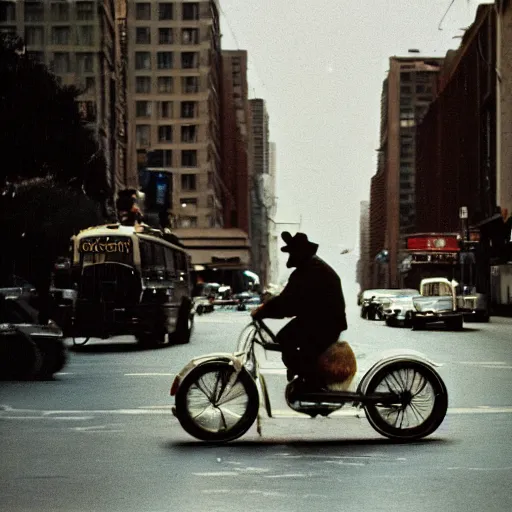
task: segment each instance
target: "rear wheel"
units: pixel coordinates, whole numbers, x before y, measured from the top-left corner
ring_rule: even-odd
[[[195,438],[205,441],[216,442],[226,442],[236,439],[244,434],[252,425],[257,417],[259,406],[259,396],[255,382],[244,369],[237,375],[234,367],[228,363],[216,361],[203,364],[197,367],[186,376],[177,391],[175,403],[177,417],[185,431]]]
[[[442,380],[436,372],[421,363],[408,361],[402,361],[389,364],[376,373],[371,379],[366,390],[366,394],[379,393],[391,393],[396,394],[400,397],[395,404],[390,405],[368,404],[365,409],[368,420],[374,429],[382,435],[392,439],[415,440],[428,436],[438,428],[446,415],[448,404],[448,396],[446,388]]]

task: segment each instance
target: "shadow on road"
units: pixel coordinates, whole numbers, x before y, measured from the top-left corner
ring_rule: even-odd
[[[71,342],[68,346],[68,350],[77,353],[108,353],[131,352],[138,352],[160,350],[173,346],[170,344],[160,346],[150,347],[143,346],[136,342],[112,342],[108,340],[104,342],[98,342],[96,341],[90,342],[85,345],[73,345]]]
[[[324,447],[328,448],[339,447],[343,447],[391,445],[407,445],[412,446],[449,444],[455,442],[448,440],[433,437],[413,442],[393,440],[385,438],[356,439],[352,438],[338,439],[314,439],[308,440],[302,439],[294,439],[289,437],[278,438],[274,437],[266,439],[240,440],[227,443],[208,443],[197,441],[169,442],[164,445],[165,448],[174,450],[178,449],[184,452],[197,452],[199,447],[206,449],[226,447],[226,449],[235,448],[241,448],[251,450],[261,453],[262,448],[266,447],[270,448],[278,446],[288,446],[296,448],[311,448],[314,450]]]

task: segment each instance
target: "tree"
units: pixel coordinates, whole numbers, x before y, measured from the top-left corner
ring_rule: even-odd
[[[106,177],[106,163],[92,132],[87,127],[82,117],[76,100],[83,91],[71,86],[61,86],[54,75],[43,65],[24,53],[22,40],[16,37],[0,35],[0,136],[0,152],[4,160],[0,173],[0,191],[9,182],[17,182],[37,177],[51,176],[58,183],[77,189],[84,189],[88,195],[97,200],[104,200],[111,194]]]
[[[84,228],[103,223],[103,218],[99,204],[86,196],[83,192],[60,185],[50,178],[31,179],[12,188],[1,198],[0,237],[2,251],[0,251],[0,282],[8,280],[10,275],[16,274],[30,282],[36,287],[40,301],[40,312],[43,323],[49,315],[50,303],[49,294],[53,265],[58,257],[68,254],[71,236]]]

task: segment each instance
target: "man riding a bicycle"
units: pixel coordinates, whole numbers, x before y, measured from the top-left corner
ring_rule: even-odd
[[[330,266],[317,256],[318,245],[309,241],[305,233],[296,233],[294,237],[288,232],[283,232],[281,236],[286,245],[280,250],[289,253],[287,267],[295,269],[282,293],[272,298],[251,313],[254,319],[295,317],[280,330],[276,338],[282,347],[282,359],[288,370],[288,381],[297,376],[303,377],[309,386],[315,387],[318,383],[317,360],[333,344],[337,342],[342,331],[347,329],[344,297],[340,278]]]

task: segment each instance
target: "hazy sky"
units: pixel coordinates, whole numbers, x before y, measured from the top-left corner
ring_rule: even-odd
[[[355,263],[357,259],[359,202],[369,198],[370,179],[375,172],[380,116],[380,99],[382,82],[386,75],[390,55],[406,56],[409,48],[419,49],[422,55],[445,56],[447,49],[459,47],[461,29],[471,25],[480,2],[473,0],[455,0],[439,31],[439,23],[452,0],[261,0],[254,2],[243,0],[220,0],[222,12],[221,25],[223,49],[247,49],[249,57],[249,81],[250,97],[261,97],[266,100],[270,119],[270,136],[277,146],[278,221],[298,221],[302,215],[301,229],[320,245],[319,253],[343,275],[345,283],[353,281]],[[355,252],[344,256],[339,255],[342,248],[354,248]]]

